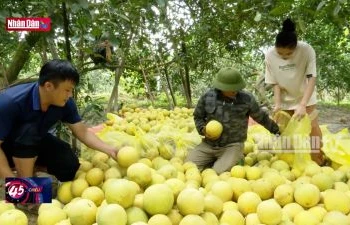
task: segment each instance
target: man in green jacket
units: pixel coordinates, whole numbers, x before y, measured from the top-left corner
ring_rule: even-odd
[[[233,68],[227,67],[222,69],[217,73],[213,83],[213,89],[210,89],[200,97],[194,112],[194,117],[196,128],[200,134],[204,136],[203,141],[188,154],[186,161],[191,161],[197,165],[200,170],[211,167],[219,174],[223,172],[228,171],[235,165],[243,161],[244,157],[243,153],[244,143],[247,138],[248,121],[250,117],[274,134],[279,134],[279,127],[274,121],[270,119],[267,112],[261,109],[254,96],[250,93],[243,90],[246,85],[239,72]],[[207,123],[212,120],[218,121],[223,125],[223,130],[220,136],[216,138],[212,138],[206,132],[205,128]]]

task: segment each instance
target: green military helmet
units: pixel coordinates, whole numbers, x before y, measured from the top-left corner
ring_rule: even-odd
[[[213,87],[222,91],[238,91],[244,88],[245,88],[246,85],[239,71],[233,68],[229,67],[227,67],[220,69],[221,70],[217,73],[213,83]]]

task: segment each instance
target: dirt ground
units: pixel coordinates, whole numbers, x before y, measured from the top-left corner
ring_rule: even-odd
[[[331,132],[336,132],[344,128],[349,128],[350,130],[350,108],[341,107],[325,105],[319,105],[317,109],[318,109],[319,113],[319,122],[322,126],[322,124],[327,124],[328,128]]]
[[[344,128],[349,128],[350,130],[350,108],[341,107],[326,105],[320,105],[318,106],[319,116],[319,122],[321,125],[326,124],[328,125],[328,129],[332,132],[336,132]],[[31,213],[26,213],[28,217],[29,221],[29,225],[36,225],[37,217],[37,215],[29,214]],[[0,190],[0,193],[1,197],[4,197],[3,190]]]

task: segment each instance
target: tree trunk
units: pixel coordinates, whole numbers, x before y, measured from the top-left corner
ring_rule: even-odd
[[[48,44],[50,51],[52,55],[53,60],[54,59],[58,59],[59,58],[55,44],[53,39],[51,38],[48,39]]]
[[[165,83],[162,75],[157,62],[155,59],[155,63],[157,70],[160,80],[161,87],[166,95],[169,105],[169,109],[174,109],[174,106],[172,100],[170,98],[168,91],[166,87],[167,87],[166,83]]]
[[[47,43],[45,38],[42,38],[40,43],[41,51],[39,54],[40,54],[42,60],[42,64],[44,64],[48,61],[47,48]]]
[[[141,59],[139,60],[141,71],[143,76],[145,87],[146,95],[148,96],[151,101],[151,105],[154,106],[154,97],[152,93],[150,85],[147,78],[147,75],[142,65],[142,63]]]
[[[185,75],[181,67],[180,66],[179,71],[183,87],[186,100],[187,107],[191,107],[188,105],[191,105],[191,100],[189,94],[187,90],[188,89],[187,87]]]
[[[124,70],[125,60],[124,62],[124,57],[121,57],[120,59],[119,66],[116,68],[115,73],[115,81],[111,95],[111,97],[110,97],[106,111],[108,112],[112,112],[120,110],[119,109],[118,105],[119,87],[118,89],[119,85],[120,79]]]
[[[20,42],[15,52],[15,54],[11,63],[5,73],[5,78],[6,76],[9,84],[10,84],[16,80],[19,74],[25,63],[29,60],[30,56],[30,53],[32,49],[39,40],[41,36],[39,32],[29,32],[31,33],[27,34],[24,41]]]
[[[183,55],[183,58],[182,63],[184,67],[185,73],[186,74],[182,74],[182,79],[184,87],[187,103],[187,107],[190,108],[192,107],[191,91],[190,84],[189,69],[187,59],[188,58],[187,54],[187,50],[186,45],[184,41],[182,41],[181,46],[181,51]]]
[[[171,98],[172,96],[173,105],[174,107],[178,105],[177,104],[175,94],[172,87],[169,77],[167,66],[164,67],[164,72],[166,80],[166,83],[168,88],[170,92]]]

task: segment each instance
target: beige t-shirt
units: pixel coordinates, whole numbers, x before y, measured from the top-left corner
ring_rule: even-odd
[[[265,73],[265,83],[270,84],[278,84],[281,88],[281,108],[285,110],[291,110],[296,109],[297,105],[301,102],[308,80],[306,75],[311,75],[312,77],[316,77],[316,57],[314,49],[307,43],[299,41],[295,50],[290,58],[286,60],[281,58],[274,47],[269,48],[265,55],[265,64],[266,68]],[[316,104],[316,87],[307,104],[308,106]]]

